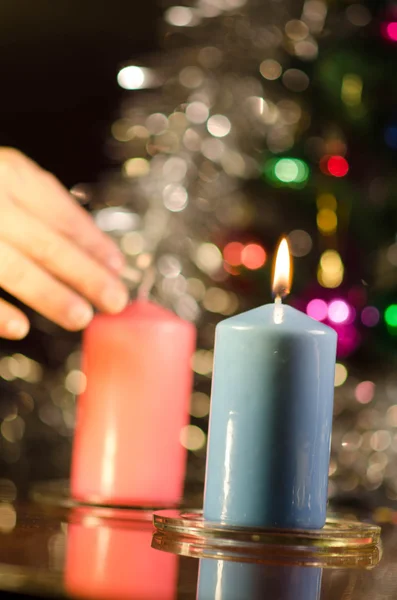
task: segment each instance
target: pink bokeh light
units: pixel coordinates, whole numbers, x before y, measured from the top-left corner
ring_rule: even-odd
[[[359,345],[361,341],[361,337],[359,332],[353,324],[343,324],[338,325],[336,323],[333,327],[338,334],[337,353],[338,358],[345,358],[352,354],[356,350]]]
[[[370,381],[363,381],[356,386],[355,391],[355,397],[358,402],[362,404],[368,404],[373,399],[375,391],[375,384]]]
[[[312,299],[308,304],[306,308],[306,312],[309,316],[318,321],[322,321],[326,319],[328,314],[328,305],[324,300],[320,299]]]
[[[393,41],[397,41],[397,22],[391,22],[387,24],[386,29],[386,33],[388,38]]]
[[[351,310],[349,306],[345,301],[341,300],[334,300],[329,304],[328,309],[328,317],[331,322],[338,324],[347,323],[351,314]]]

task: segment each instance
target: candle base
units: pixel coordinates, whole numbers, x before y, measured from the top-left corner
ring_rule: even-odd
[[[123,505],[109,504],[102,502],[100,498],[89,498],[82,501],[71,496],[69,482],[68,480],[49,480],[51,481],[41,482],[33,485],[30,491],[30,496],[31,500],[39,504],[65,508],[84,507],[93,507],[126,510],[142,510],[147,511],[150,515],[155,510],[160,508],[175,509],[181,505],[175,504],[163,504],[155,506],[148,504],[137,504]]]
[[[372,568],[380,561],[382,553],[380,538],[380,527],[369,524],[332,517],[328,518],[325,527],[320,530],[287,530],[238,527],[205,521],[200,510],[189,511],[165,510],[154,513],[154,524],[156,531],[153,537],[152,546],[157,549],[182,555],[198,558],[212,558],[242,562],[246,561],[268,564],[280,564],[291,563],[305,566],[356,568]]]

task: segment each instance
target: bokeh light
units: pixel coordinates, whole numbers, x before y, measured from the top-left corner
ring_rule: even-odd
[[[206,442],[206,436],[203,430],[198,427],[194,425],[188,425],[183,427],[180,433],[180,442],[182,446],[191,451],[197,451],[201,449],[205,446]]]
[[[296,19],[292,19],[286,23],[285,28],[285,32],[288,38],[294,41],[300,41],[305,39],[309,34],[309,29],[306,23],[300,20]]]
[[[158,135],[164,132],[168,127],[168,118],[162,113],[151,113],[146,120],[145,125],[149,133],[153,135]]]
[[[227,263],[232,266],[238,266],[242,264],[242,252],[245,246],[240,242],[234,241],[236,242],[231,242],[227,244],[224,248],[223,253],[224,258]]]
[[[392,41],[397,41],[397,22],[390,22],[388,23],[387,23],[384,29],[387,38]]]
[[[25,422],[20,416],[16,416],[11,420],[4,420],[1,425],[0,430],[2,435],[4,439],[11,443],[14,443],[21,440],[23,438],[25,430]]]
[[[349,167],[348,163],[344,157],[340,156],[331,156],[328,161],[327,166],[328,170],[330,174],[336,177],[343,177],[348,173]]]
[[[277,79],[281,76],[282,72],[282,68],[279,62],[275,60],[271,59],[265,59],[260,65],[259,69],[261,74],[265,79],[273,81]]]
[[[284,158],[286,159],[281,159],[276,163],[274,171],[276,176],[280,181],[285,182],[295,182],[297,183],[305,181],[308,178],[309,172],[307,165],[302,161],[298,159],[294,159]]]
[[[397,405],[395,404],[388,408],[386,415],[387,422],[389,426],[393,427],[397,427]]]
[[[129,90],[135,90],[152,87],[154,83],[154,73],[149,69],[138,66],[131,65],[122,68],[117,75],[117,81],[120,87]]]
[[[363,86],[363,82],[361,77],[355,74],[347,74],[343,77],[341,93],[342,101],[349,107],[355,107],[361,104]]]
[[[326,156],[321,159],[320,164],[320,168],[324,174],[329,175],[336,177],[344,177],[348,173],[349,169],[349,165],[346,159],[342,156],[336,155],[331,156]]]
[[[163,165],[162,170],[164,177],[167,181],[178,182],[182,181],[185,177],[187,173],[188,168],[187,163],[183,158],[175,156],[167,159]]]
[[[9,533],[15,528],[17,521],[17,514],[15,508],[10,503],[2,502],[0,505],[0,533]]]
[[[371,402],[374,397],[375,391],[375,384],[370,381],[363,381],[357,385],[354,392],[356,400],[361,404],[367,404]]]
[[[321,255],[317,277],[321,286],[328,288],[336,288],[342,283],[344,274],[344,267],[339,253],[335,250],[327,250]]]
[[[310,28],[313,33],[321,33],[327,13],[327,4],[321,1],[317,0],[307,0],[304,2],[303,9],[302,17],[310,26]]]
[[[203,271],[209,274],[213,274],[220,269],[222,265],[223,259],[222,255],[219,249],[215,244],[209,243],[202,243],[197,249],[195,256],[195,261],[198,267]]]
[[[254,270],[261,268],[265,264],[266,260],[266,253],[263,247],[258,244],[251,243],[246,245],[241,254],[241,262],[247,269]]]
[[[170,254],[164,254],[158,259],[157,264],[158,271],[162,275],[167,279],[173,279],[177,278],[180,274],[182,269],[181,261],[177,256]]]
[[[206,376],[210,376],[212,372],[213,366],[213,353],[211,350],[197,349],[194,354],[192,360],[192,368],[194,372],[200,375]]]
[[[310,253],[312,249],[313,244],[312,239],[310,235],[307,231],[298,229],[291,231],[288,235],[289,246],[291,255],[295,257],[303,257]]]
[[[276,183],[291,184],[304,184],[307,180],[310,174],[308,165],[302,160],[294,158],[281,158],[277,159],[273,159],[267,162],[265,166],[265,174],[269,180]]]
[[[337,387],[342,386],[345,382],[348,376],[348,372],[346,366],[340,363],[336,363],[335,368],[335,378],[334,383],[335,387]]]
[[[202,280],[197,278],[188,278],[187,281],[187,291],[195,300],[200,301],[203,299],[206,292],[206,288]]]
[[[354,452],[359,449],[362,444],[363,440],[363,436],[358,432],[353,430],[354,431],[350,431],[343,435],[342,442],[342,446],[344,450],[350,452]]]
[[[376,307],[372,306],[366,306],[362,311],[361,316],[361,320],[363,324],[367,327],[372,327],[376,326],[379,322],[380,318],[380,313],[378,309]]]
[[[140,226],[141,220],[138,215],[123,207],[115,206],[109,206],[95,213],[95,221],[98,227],[103,231],[117,233],[122,233],[136,229]]]
[[[229,119],[225,115],[217,114],[212,116],[208,119],[207,126],[208,132],[215,137],[221,138],[226,136],[230,133],[231,129],[231,124]]]
[[[354,25],[358,27],[363,27],[370,23],[372,17],[370,12],[367,7],[359,3],[354,3],[346,8],[346,16],[349,21]]]
[[[144,158],[137,157],[135,158],[131,158],[126,161],[123,166],[123,170],[124,174],[128,177],[135,178],[146,176],[150,171],[150,164],[148,160]]]
[[[120,245],[123,251],[127,254],[131,256],[135,256],[139,254],[143,251],[144,247],[144,238],[140,232],[129,232],[124,234],[120,241]]]
[[[285,87],[291,91],[296,92],[302,92],[306,90],[310,84],[310,80],[308,76],[304,71],[294,68],[290,68],[285,71],[282,78],[282,81]]]
[[[186,188],[180,185],[170,184],[164,188],[163,194],[164,204],[166,208],[172,212],[180,212],[187,206],[188,202],[188,194]]]
[[[296,181],[299,174],[298,166],[296,161],[292,159],[281,159],[276,163],[274,171],[276,176],[280,181],[285,182],[289,182]]]
[[[318,53],[318,45],[315,39],[310,37],[310,38],[296,42],[294,48],[296,56],[297,56],[303,60],[313,60],[317,57]]]
[[[185,112],[187,117],[189,121],[195,124],[200,124],[206,122],[209,116],[209,110],[205,103],[197,101],[189,103]],[[222,137],[221,135],[217,137]]]
[[[389,304],[391,305],[387,307],[385,311],[384,318],[386,323],[391,329],[395,331],[397,328],[397,304]]]
[[[334,211],[327,208],[324,208],[319,211],[317,215],[317,224],[318,228],[323,235],[331,235],[336,231],[338,222],[337,216]]]
[[[129,119],[119,119],[111,125],[111,131],[112,135],[117,141],[124,142],[130,141],[134,137],[133,128]]]
[[[389,125],[385,130],[384,134],[384,138],[386,143],[389,147],[393,149],[397,149],[397,125]]]
[[[335,300],[329,303],[328,310],[328,317],[331,322],[338,324],[345,323],[349,321],[351,309],[345,301],[341,300]]]
[[[319,195],[318,194],[316,201],[317,207],[319,211],[323,210],[324,209],[328,209],[332,211],[336,211],[337,207],[337,202],[336,198],[333,194],[329,193],[323,193]]]
[[[164,17],[166,21],[171,25],[178,27],[182,27],[191,26],[195,25],[198,21],[197,15],[194,10],[188,7],[182,6],[171,6],[165,13]]]
[[[387,250],[386,256],[388,261],[394,266],[397,266],[397,243],[392,243]]]
[[[200,310],[198,305],[195,299],[191,296],[187,294],[183,294],[179,296],[175,303],[175,310],[178,315],[182,318],[191,321],[196,321],[200,315]]]
[[[65,388],[73,394],[77,395],[83,393],[86,387],[86,378],[85,374],[81,371],[77,369],[72,369],[67,375],[65,379]]]
[[[202,392],[197,391],[192,394],[190,406],[190,413],[193,417],[198,418],[202,418],[208,416],[210,408],[210,399],[208,395]]]
[[[308,304],[306,308],[306,312],[309,316],[318,321],[323,321],[327,318],[328,314],[328,304],[324,300],[320,299],[312,299]]]
[[[228,311],[229,303],[229,296],[228,292],[220,288],[216,287],[210,287],[206,292],[205,296],[203,300],[203,304],[204,308],[210,312],[223,314]]]
[[[391,435],[389,431],[385,430],[379,430],[374,432],[371,436],[370,441],[370,447],[376,452],[384,452],[390,446],[391,442]],[[385,467],[388,461],[385,455],[386,460],[381,462],[380,468]],[[372,466],[378,466],[379,463],[372,463],[371,467]]]
[[[211,137],[206,137],[203,141],[200,148],[203,155],[207,158],[213,161],[219,161],[222,157],[225,151],[225,144],[219,139]]]
[[[387,325],[394,328],[397,327],[397,304],[392,304],[387,307],[385,311],[384,317]]]
[[[218,48],[214,46],[206,46],[199,51],[198,55],[198,59],[201,65],[209,69],[215,68],[219,66],[222,62],[223,58],[223,52]],[[201,5],[201,10],[203,10],[203,5]]]
[[[139,255],[136,260],[136,265],[139,269],[144,270],[146,270],[152,264],[153,260],[153,255],[148,252],[144,252],[140,254]]]
[[[188,88],[193,89],[199,87],[203,83],[204,79],[204,75],[203,70],[199,68],[194,66],[189,66],[182,69],[179,75],[179,80],[181,84]]]

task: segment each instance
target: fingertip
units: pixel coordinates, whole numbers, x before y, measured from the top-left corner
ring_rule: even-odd
[[[101,294],[100,299],[100,306],[102,310],[111,314],[115,314],[119,313],[123,311],[127,305],[129,301],[129,294],[127,289],[124,285],[120,286],[121,285],[116,286],[113,284],[104,289]]]
[[[90,305],[83,303],[77,303],[71,307],[68,314],[68,319],[67,328],[72,331],[78,331],[83,329],[88,326],[92,319],[94,315],[93,309]]]
[[[5,325],[5,334],[8,339],[19,340],[24,338],[29,333],[30,325],[28,321],[24,319],[10,319]]]

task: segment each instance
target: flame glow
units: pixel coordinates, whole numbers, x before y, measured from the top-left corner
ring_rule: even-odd
[[[287,239],[283,238],[279,245],[276,255],[273,278],[273,293],[275,297],[282,298],[289,294],[291,285],[292,275],[292,268],[289,249]]]

